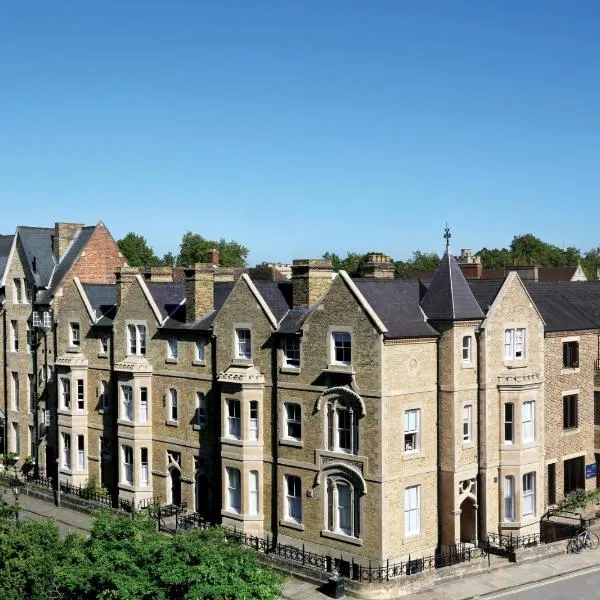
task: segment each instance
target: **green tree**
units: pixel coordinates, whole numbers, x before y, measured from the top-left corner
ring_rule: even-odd
[[[173,267],[175,266],[176,258],[171,251],[169,251],[163,255],[163,257],[160,262],[164,266]]]
[[[436,270],[441,260],[439,255],[434,252],[430,253],[418,251],[414,251],[411,260],[405,261],[395,261],[395,276],[399,278],[407,279],[412,277],[415,272],[432,272]]]
[[[143,236],[130,231],[124,238],[120,239],[117,243],[123,255],[131,267],[146,267],[157,266],[160,262],[158,258]]]
[[[597,273],[600,268],[600,248],[589,249],[582,258],[581,262],[585,272],[589,280],[597,279]]]
[[[342,270],[346,271],[351,277],[361,277],[364,273],[364,267],[367,261],[367,254],[361,254],[352,252],[348,252],[346,258],[342,259],[335,253],[327,252],[321,256],[325,259],[330,259],[332,262],[332,266],[335,272]]]
[[[188,231],[183,236],[181,241],[179,254],[176,261],[179,266],[190,266],[196,263],[208,262],[208,253],[211,249],[215,249],[219,251],[219,261],[221,266],[240,268],[246,266],[246,259],[249,252],[247,248],[235,241],[227,241],[223,238],[217,241],[208,240],[198,234]]]

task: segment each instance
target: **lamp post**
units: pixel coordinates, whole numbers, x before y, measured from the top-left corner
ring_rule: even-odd
[[[24,485],[17,475],[17,474],[15,469],[15,473],[9,484],[15,497],[16,514],[15,517],[16,522],[20,521],[19,520],[19,497],[21,489]]]

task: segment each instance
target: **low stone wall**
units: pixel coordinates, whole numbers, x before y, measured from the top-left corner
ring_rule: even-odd
[[[523,563],[541,560],[545,558],[562,554],[565,554],[567,550],[568,540],[563,540],[561,541],[545,544],[539,544],[535,546],[531,546],[526,548],[519,548],[512,553],[511,561],[517,563]]]

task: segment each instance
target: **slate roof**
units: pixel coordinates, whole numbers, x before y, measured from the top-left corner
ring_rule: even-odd
[[[545,332],[583,330],[600,328],[600,281],[589,281],[587,282],[570,282],[544,283],[526,282],[526,287],[546,323]]]
[[[354,283],[388,330],[384,337],[389,339],[402,338],[439,336],[438,332],[426,322],[424,314],[419,305],[421,284],[416,281],[408,281],[397,279],[383,279],[365,278],[363,279],[353,279]]]
[[[18,226],[17,231],[30,269],[33,273],[33,259],[35,258],[36,266],[34,277],[35,282],[38,287],[46,287],[49,283],[56,263],[52,246],[52,240],[55,231],[54,228],[40,228],[36,227]]]
[[[9,255],[11,250],[14,238],[14,235],[0,235],[0,280],[4,273],[8,260]]]
[[[430,320],[440,320],[449,321],[484,318],[483,312],[472,293],[454,256],[446,251],[435,273],[427,291],[421,302],[421,307]]]
[[[293,334],[299,332],[304,322],[316,305],[311,306],[313,307],[293,308],[292,307],[281,321],[279,325],[278,332],[282,334]]]
[[[487,313],[497,295],[504,282],[504,279],[488,280],[468,280],[468,284],[475,298],[484,314],[488,314]]]
[[[275,317],[279,324],[284,316],[288,313],[292,306],[292,281],[284,280],[286,281],[275,281],[271,282],[261,281],[252,281]]]
[[[102,324],[110,324],[116,313],[117,287],[115,284],[82,284],[83,289],[97,317],[102,319]]]
[[[53,295],[76,260],[94,232],[97,226],[88,226],[82,228],[72,241],[67,250],[56,267],[50,280],[48,293]]]
[[[163,319],[174,314],[181,306],[185,299],[185,284],[177,283],[163,283],[146,281],[146,285],[160,312]],[[185,308],[183,315],[185,319]]]

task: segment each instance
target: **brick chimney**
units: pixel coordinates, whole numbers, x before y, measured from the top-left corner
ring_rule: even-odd
[[[483,266],[481,262],[480,257],[476,256],[473,262],[460,262],[458,263],[461,270],[465,279],[483,279]]]
[[[84,226],[83,224],[56,222],[55,225],[55,230],[53,244],[53,249],[56,260],[59,262],[64,255],[68,247]]]
[[[364,277],[382,279],[394,279],[394,266],[389,256],[379,253],[374,252],[368,254],[364,270]]]
[[[207,263],[213,265],[218,266],[219,264],[220,259],[219,252],[217,249],[212,249],[208,251],[207,258]]]
[[[307,307],[315,303],[325,292],[331,284],[333,272],[331,259],[300,259],[293,261],[292,268],[293,298],[293,307]]]
[[[139,273],[138,269],[134,267],[127,267],[129,266],[119,268],[116,273],[117,293],[117,309],[121,306],[123,300],[128,293],[134,280]]]
[[[142,269],[142,274],[145,280],[153,282],[164,283],[173,283],[173,268],[168,266],[161,266],[157,267],[151,267]]]
[[[186,321],[192,323],[214,308],[214,281],[216,268],[213,264],[201,263],[196,263],[193,267],[185,270],[186,308]]]

